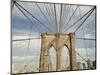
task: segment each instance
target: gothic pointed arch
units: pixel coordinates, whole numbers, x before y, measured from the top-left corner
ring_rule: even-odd
[[[61,69],[64,70],[70,70],[70,55],[68,47],[65,45],[61,48]]]
[[[56,71],[56,51],[53,45],[49,47],[51,48],[47,49],[49,50],[49,59],[48,57],[49,63],[49,69],[47,70],[52,71]]]

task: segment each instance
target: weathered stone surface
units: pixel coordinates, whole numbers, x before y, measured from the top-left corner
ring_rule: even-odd
[[[76,69],[77,63],[76,65],[76,60],[75,45],[75,34],[74,33],[64,34],[60,33],[52,34],[43,33],[41,36],[42,40],[41,38],[42,42],[41,43],[41,48],[40,63],[40,72],[48,72],[49,70],[49,65],[50,67],[49,63],[49,59],[48,61],[49,57],[49,51],[48,51],[51,46],[53,46],[55,48],[56,52],[56,71],[60,71],[61,69],[61,49],[65,46],[69,49],[70,59],[70,69],[72,70]]]

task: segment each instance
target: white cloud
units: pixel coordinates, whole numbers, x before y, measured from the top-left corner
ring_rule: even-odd
[[[95,38],[95,35],[93,34],[87,34],[86,33],[85,38]]]
[[[95,48],[76,48],[76,50],[81,56],[87,60],[87,54],[89,59],[90,58],[90,60],[97,60],[95,58],[96,49]],[[84,61],[77,55],[78,56],[77,59],[81,59],[81,61]],[[80,61],[80,60],[79,61]]]
[[[13,42],[12,40],[13,43],[12,44],[13,50],[19,47],[19,45],[21,50],[22,50],[26,47],[28,46],[29,40],[24,40],[26,41],[19,41]],[[34,40],[30,40],[30,49],[34,49],[32,50],[36,49],[40,49],[41,43],[41,39],[32,39]],[[12,39],[14,40],[19,39],[26,39],[30,37],[25,35],[23,36],[14,35]],[[30,38],[37,38],[37,36],[33,36]],[[18,43],[18,44],[17,45],[17,43]],[[21,44],[20,45],[20,43],[21,43]]]
[[[15,73],[28,71],[31,71],[37,68],[39,64],[38,65],[39,61],[39,57],[35,56],[13,56],[13,57],[12,61],[13,59],[12,67],[12,72]],[[24,70],[25,65],[27,65],[27,66]],[[26,70],[27,68],[28,70]],[[19,62],[20,62],[20,63],[19,64]],[[29,69],[30,69],[31,70],[29,70]]]
[[[17,61],[25,61],[25,60],[29,61],[30,59],[30,61],[37,57],[38,56],[13,56],[12,60],[13,58],[13,62],[14,60]]]

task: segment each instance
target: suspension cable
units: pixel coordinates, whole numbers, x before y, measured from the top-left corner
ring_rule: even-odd
[[[27,52],[28,50],[27,55],[30,49],[30,44],[31,40],[30,39],[32,34],[32,30],[33,26],[31,24],[30,28],[29,37],[27,48]],[[27,67],[25,64],[24,69]],[[27,61],[27,57],[26,55],[26,59]]]
[[[86,40],[94,40],[95,41],[97,39],[91,38],[82,38],[78,37],[75,39]]]
[[[51,19],[54,17],[50,16],[54,14],[49,12],[51,12],[49,7],[52,7],[50,6],[49,5],[44,3],[44,6],[46,10],[48,15],[51,22],[52,27],[52,29],[54,25],[55,26],[54,22],[53,21],[55,20]],[[54,28],[54,30],[55,30],[55,29]]]
[[[63,26],[66,22],[68,18],[68,16],[69,8],[72,6],[68,5],[63,7],[65,7],[65,9],[63,9],[63,17],[62,24],[62,28],[63,28]],[[62,32],[62,31],[61,30],[61,32]],[[62,29],[62,30],[63,30],[63,29]]]
[[[94,8],[90,13],[85,19],[77,28],[74,32],[78,31],[78,29],[82,26],[92,13],[94,10]]]
[[[37,2],[36,5],[44,17],[46,21],[47,20],[49,24],[50,26],[51,24],[46,16],[43,12]],[[52,31],[53,31],[53,30],[52,29]]]
[[[85,59],[75,50],[76,54],[80,57],[82,57],[80,58],[86,62],[88,61]]]
[[[72,14],[67,23],[67,24],[64,25],[64,26],[69,24],[69,23],[72,18],[79,7],[79,5],[78,5],[75,10]]]
[[[30,39],[32,32],[33,25],[31,25],[29,34],[29,38],[28,42],[27,51],[29,50],[30,46]],[[16,5],[17,6],[19,10],[23,12],[20,8]],[[26,68],[26,66],[23,67]],[[25,14],[24,13],[24,15],[25,15]],[[32,21],[32,23],[33,23],[33,22]]]
[[[60,14],[60,18],[59,25],[60,23],[59,30],[59,34],[62,28],[61,24],[62,22],[62,9],[63,7],[61,3]]]
[[[84,39],[84,45],[85,47],[87,60],[88,60],[88,53],[87,48],[85,42],[86,44],[86,40]],[[84,38],[85,38],[85,35],[84,28],[82,28]],[[81,18],[81,10],[79,8],[79,12]]]
[[[67,28],[63,31],[69,30],[71,28],[78,22],[83,18],[90,12],[95,9],[95,7],[91,9],[87,12],[80,18],[75,22],[71,25],[70,24],[69,28]]]
[[[71,8],[73,7],[70,4],[67,10],[67,14],[65,18],[65,22],[64,23],[63,26],[65,26],[65,24],[67,20],[70,13]],[[65,12],[66,12],[66,11]],[[66,14],[66,13],[65,13]]]
[[[54,2],[54,6],[55,18],[56,30],[56,34],[58,31],[57,19],[56,8],[56,4]]]
[[[16,2],[20,7],[24,10],[31,16],[33,17],[31,18],[33,18],[41,24],[45,26],[44,27],[52,32],[53,31],[49,28],[47,27],[49,26],[47,26],[34,16],[32,15],[34,14],[32,14],[28,11],[22,6],[18,3]]]
[[[19,6],[15,3],[16,6],[23,14],[30,22],[32,25],[36,25],[34,24],[33,23],[29,17],[23,12]],[[38,27],[36,26],[37,29],[40,34],[40,31]]]
[[[51,8],[51,13],[53,21],[53,25],[55,28],[56,29],[55,19],[53,7],[53,3],[52,5],[50,4],[49,3],[50,10]],[[55,31],[56,33],[56,30]]]

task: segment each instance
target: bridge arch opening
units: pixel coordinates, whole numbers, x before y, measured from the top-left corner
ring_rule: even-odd
[[[49,71],[56,71],[56,50],[52,44],[48,50],[49,50],[49,59],[48,57],[49,63],[48,62],[49,67]]]
[[[69,50],[67,46],[65,44],[61,49],[61,70],[70,70],[70,59]]]

